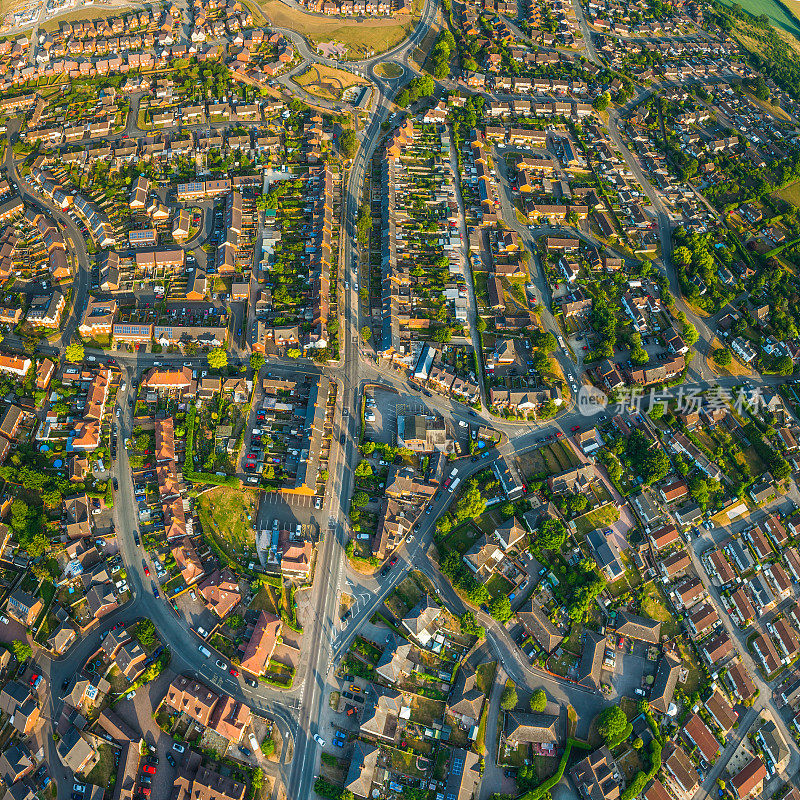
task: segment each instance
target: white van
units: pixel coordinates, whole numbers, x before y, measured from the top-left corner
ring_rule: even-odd
[[[211,654],[210,650],[209,650],[201,644],[198,648],[201,653],[207,658],[210,658]]]

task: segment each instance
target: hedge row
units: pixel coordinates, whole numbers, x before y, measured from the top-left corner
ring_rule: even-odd
[[[588,745],[574,739],[570,738],[567,743],[556,773],[537,787],[529,791],[520,798],[520,800],[539,800],[560,782],[562,778],[573,746],[585,749],[589,749]]]

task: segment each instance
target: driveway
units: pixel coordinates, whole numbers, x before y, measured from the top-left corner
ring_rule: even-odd
[[[175,782],[176,770],[167,763],[166,754],[170,751],[179,768],[186,756],[172,750],[173,739],[160,729],[153,718],[153,711],[164,697],[169,683],[177,676],[168,668],[153,682],[137,690],[133,700],[121,699],[113,708],[114,712],[135,731],[141,731],[144,741],[151,747],[155,746],[159,760],[156,773],[153,777],[152,790],[152,797],[161,798],[170,796]]]

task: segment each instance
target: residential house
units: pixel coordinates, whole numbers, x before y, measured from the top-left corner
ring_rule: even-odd
[[[435,630],[435,623],[441,612],[441,607],[431,601],[429,596],[425,595],[401,622],[401,626],[406,629],[411,636],[424,647],[432,640]]]
[[[546,653],[552,653],[564,639],[564,635],[556,628],[538,604],[529,596],[516,611],[516,618],[526,630]]]

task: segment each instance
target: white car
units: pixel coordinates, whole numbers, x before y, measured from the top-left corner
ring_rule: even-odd
[[[116,416],[118,419],[121,415],[121,410],[118,406],[116,409]]]
[[[182,745],[176,742],[177,743],[173,743],[172,749],[177,752],[180,753],[184,753],[185,751],[185,746]]]
[[[224,662],[220,660],[216,660],[216,665],[219,669],[223,670],[227,670],[227,666]]]
[[[314,739],[321,747],[325,747],[326,743],[326,741],[317,733],[316,732],[313,736]]]
[[[85,792],[86,788],[86,786],[82,784],[77,783],[73,785],[73,791],[78,792]]]

